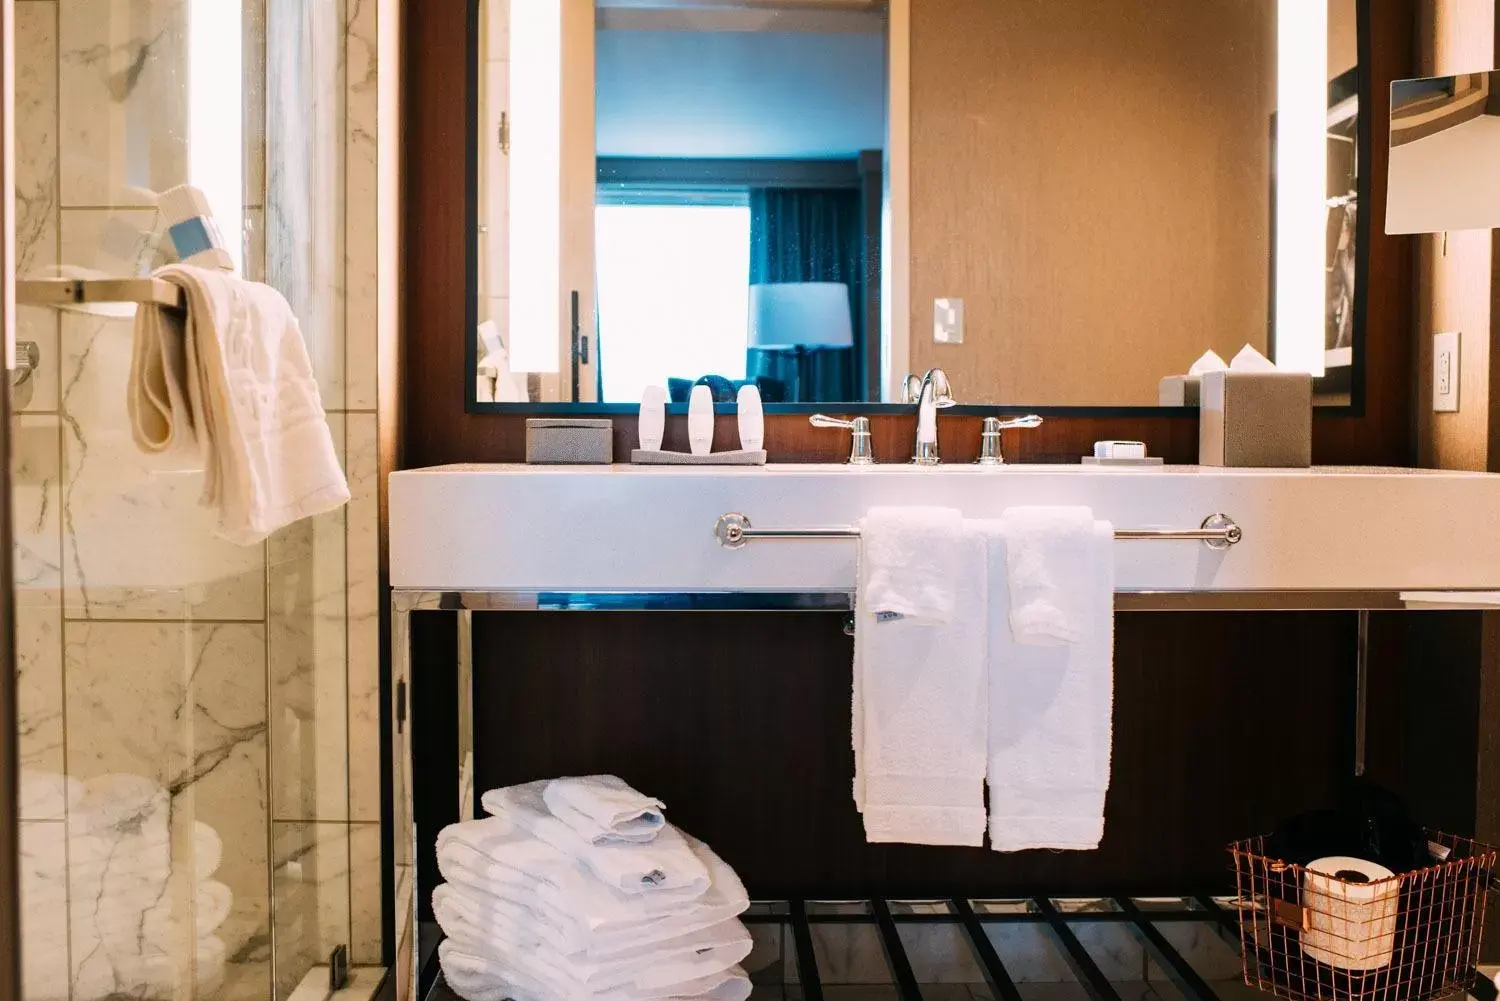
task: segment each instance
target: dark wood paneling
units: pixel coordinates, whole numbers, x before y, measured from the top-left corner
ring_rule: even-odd
[[[671,819],[713,844],[758,895],[979,894],[1190,891],[1224,884],[1228,840],[1269,829],[1285,815],[1329,801],[1350,762],[1349,691],[1353,678],[1353,614],[1123,613],[1118,620],[1114,753],[1105,842],[1099,852],[998,854],[986,850],[867,845],[852,801],[849,705],[852,649],[839,614],[545,613],[536,615],[476,614],[476,778],[481,789],[556,775],[611,771],[665,799]]]

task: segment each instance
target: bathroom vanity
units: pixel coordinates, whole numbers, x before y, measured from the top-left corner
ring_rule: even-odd
[[[416,784],[408,697],[416,670],[448,672],[458,695],[456,727],[458,776],[441,796],[457,795],[456,816],[473,816],[476,795],[475,731],[502,726],[492,697],[476,717],[476,669],[475,651],[476,612],[847,612],[853,597],[858,519],[872,505],[940,503],[983,518],[1017,504],[1086,504],[1117,527],[1119,611],[1228,609],[1357,610],[1360,636],[1356,673],[1357,754],[1364,755],[1368,609],[1484,606],[1500,588],[1500,536],[1471,530],[1500,506],[1500,475],[1348,466],[1291,470],[1237,470],[1187,466],[1140,469],[1045,465],[907,467],[903,466],[774,465],[758,468],[542,467],[500,464],[461,464],[393,473],[390,482],[393,677],[398,842],[395,881],[402,938],[415,933],[420,897],[412,797]],[[457,630],[451,664],[413,661],[413,619],[431,613],[448,613],[441,628]],[[1206,897],[1163,920],[1233,922],[1231,913]],[[1322,699],[1328,685],[1311,678],[1301,685],[1309,699]],[[1121,921],[1145,920],[1127,904],[1111,912]],[[1032,920],[1064,922],[1062,915],[1031,909]],[[1121,663],[1121,685],[1128,690],[1133,667]]]

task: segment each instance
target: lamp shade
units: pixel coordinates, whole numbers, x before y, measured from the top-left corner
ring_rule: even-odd
[[[852,321],[848,287],[843,283],[806,282],[753,284],[749,288],[748,345],[753,348],[770,349],[787,349],[799,347],[851,347],[853,343]]]

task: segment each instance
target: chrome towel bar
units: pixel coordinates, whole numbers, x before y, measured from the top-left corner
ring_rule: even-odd
[[[746,514],[728,513],[719,518],[714,530],[715,537],[722,548],[741,549],[750,541],[769,540],[810,540],[859,538],[858,527],[850,526],[786,529],[755,529]],[[1211,550],[1222,551],[1240,542],[1243,536],[1242,528],[1226,515],[1219,513],[1207,517],[1198,529],[1163,529],[1115,530],[1115,539],[1125,541],[1201,541]]]

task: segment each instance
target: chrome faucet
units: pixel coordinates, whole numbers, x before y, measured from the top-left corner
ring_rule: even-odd
[[[939,368],[932,368],[927,371],[921,381],[917,396],[918,418],[915,444],[912,462],[919,465],[937,465],[939,461],[937,425],[937,410],[955,405],[947,375]]]

